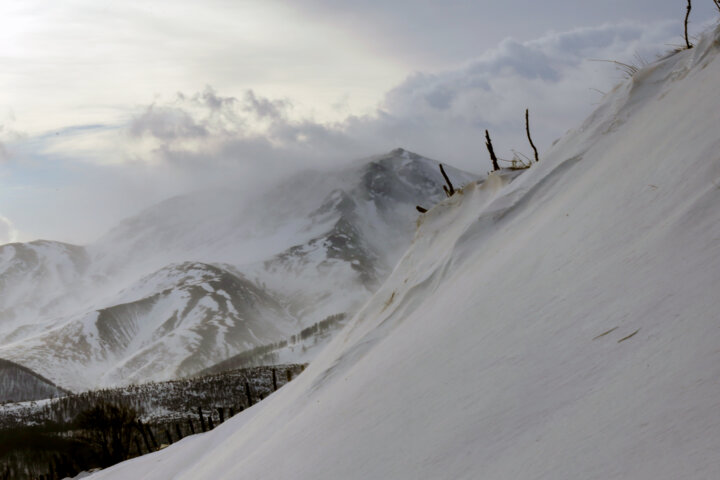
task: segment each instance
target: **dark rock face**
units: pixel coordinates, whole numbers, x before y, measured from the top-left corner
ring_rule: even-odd
[[[11,402],[19,402],[37,400],[48,398],[65,394],[66,391],[58,387],[50,381],[29,369],[18,364],[6,360],[0,359],[0,403]]]

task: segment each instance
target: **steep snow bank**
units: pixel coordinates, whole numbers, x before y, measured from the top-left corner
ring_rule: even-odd
[[[188,438],[165,450],[98,473],[91,478],[223,479],[250,478],[332,479],[342,478],[635,479],[716,478],[720,472],[720,415],[720,330],[718,326],[720,267],[720,97],[716,94],[720,69],[720,30],[704,37],[697,47],[655,63],[615,89],[582,128],[566,137],[534,167],[512,182],[498,174],[441,204],[422,217],[415,241],[385,284],[339,336],[296,381],[209,434]]]

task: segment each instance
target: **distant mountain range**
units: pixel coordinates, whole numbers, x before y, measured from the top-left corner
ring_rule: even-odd
[[[417,217],[415,205],[431,206],[445,197],[437,162],[400,149],[329,172],[304,172],[284,181],[247,202],[246,195],[229,189],[198,192],[164,201],[120,223],[97,242],[85,247],[44,240],[0,246],[0,356],[27,366],[62,386],[75,390],[153,380],[165,380],[190,375],[240,353],[281,340],[331,315],[355,312],[386,277],[412,239]],[[450,178],[458,185],[474,180],[474,175],[446,166]]]

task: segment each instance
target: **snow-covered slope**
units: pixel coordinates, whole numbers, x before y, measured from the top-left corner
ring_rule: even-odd
[[[89,260],[86,250],[82,247],[62,243],[41,240],[27,243],[13,243],[0,246],[0,337],[5,341],[11,341],[26,336],[42,327],[42,321],[37,318],[59,315],[74,301],[83,297],[83,292],[87,284],[83,279],[91,280],[87,275]],[[60,296],[57,290],[59,285],[63,286]]]
[[[240,202],[243,193],[230,190],[205,191],[165,201],[123,222],[96,243],[85,248],[44,241],[3,246],[0,255],[0,331],[0,356],[28,366],[69,389],[83,389],[142,381],[171,379],[191,374],[241,352],[281,340],[331,315],[356,311],[385,278],[412,238],[418,203],[429,206],[443,199],[442,180],[436,161],[400,149],[329,172],[304,172],[254,197],[252,205]],[[470,175],[447,166],[448,173],[457,185],[471,181]]]
[[[82,314],[36,336],[0,347],[1,355],[19,360],[70,389],[80,390],[88,385],[106,385],[136,383],[149,379],[176,378],[193,373],[236,353],[287,335],[296,328],[296,323],[271,294],[241,276],[216,266],[191,262],[169,266],[141,280],[109,302],[112,306]]]
[[[386,282],[347,327],[296,381],[212,432],[185,439],[172,447],[95,474],[92,479],[232,479],[236,478],[349,479],[387,478],[400,479],[708,479],[720,476],[720,415],[720,331],[717,320],[720,309],[720,95],[720,28],[695,46],[647,67],[616,88],[581,128],[565,137],[538,164],[510,183],[504,175],[493,175],[432,209],[422,217],[415,241]]]

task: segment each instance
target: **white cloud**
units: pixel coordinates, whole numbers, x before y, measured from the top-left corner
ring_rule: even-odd
[[[485,167],[469,157],[484,157],[482,131],[488,127],[497,138],[500,150],[507,156],[511,148],[525,149],[523,118],[524,108],[530,108],[533,118],[533,129],[539,144],[545,147],[588,114],[601,96],[594,89],[607,90],[622,77],[610,64],[594,61],[599,59],[633,62],[636,56],[650,60],[669,48],[666,43],[673,38],[676,25],[667,22],[648,25],[625,23],[548,34],[536,40],[520,42],[510,38],[504,40],[495,48],[460,68],[434,73],[416,73],[388,92],[376,114],[349,118],[341,122],[326,124],[306,120],[292,121],[284,112],[287,103],[279,103],[269,119],[265,114],[246,120],[234,132],[241,136],[242,130],[261,117],[270,120],[262,134],[275,147],[297,149],[309,144],[321,156],[330,146],[335,154],[356,154],[363,150],[359,145],[367,145],[366,151],[399,145],[450,160],[463,166],[480,170]],[[249,91],[240,110],[246,112],[261,101]],[[207,122],[187,125],[201,133]],[[275,105],[271,100],[261,99],[265,106]],[[233,136],[227,141],[236,143],[239,136]]]
[[[385,122],[399,135],[415,141],[415,148],[437,155],[449,156],[458,164],[471,155],[484,157],[481,138],[483,129],[488,128],[498,140],[495,145],[507,156],[510,148],[527,149],[523,125],[525,108],[530,108],[533,120],[533,133],[544,148],[589,113],[600,96],[594,89],[607,90],[620,78],[611,65],[592,61],[598,59],[632,62],[635,54],[653,61],[657,54],[668,49],[666,43],[673,38],[674,24],[660,23],[649,26],[624,23],[549,34],[527,43],[505,38],[496,48],[460,68],[432,74],[415,73],[387,94],[383,107],[386,113]]]
[[[193,91],[209,83],[227,95],[238,96],[249,87],[271,96],[293,96],[326,116],[334,114],[329,104],[352,90],[351,102],[355,108],[367,108],[394,82],[402,78],[404,70],[392,59],[368,52],[360,42],[350,41],[346,31],[308,17],[300,21],[291,9],[276,2],[261,0],[234,2],[211,0],[202,3],[185,0],[127,1],[77,0],[50,5],[40,0],[0,3],[0,56],[4,65],[0,72],[0,105],[13,107],[18,113],[18,128],[35,134],[71,124],[117,124],[135,105],[147,103],[155,94],[166,95],[177,90]]]
[[[11,111],[7,113],[4,120],[0,125],[0,166],[4,160],[9,160],[9,153],[5,145],[6,142],[21,139],[23,138],[23,134],[13,129],[12,124],[14,121],[14,116]]]
[[[209,87],[195,94],[177,94],[171,101],[153,103],[132,119],[128,128],[134,158],[151,158],[184,168],[218,172],[226,179],[228,170],[237,170],[239,175],[252,164],[275,165],[291,170],[303,166],[316,166],[371,154],[401,146],[454,163],[463,168],[479,171],[489,168],[482,137],[484,129],[490,129],[500,154],[508,158],[512,149],[526,150],[524,110],[530,108],[535,139],[542,149],[589,114],[601,95],[594,89],[607,90],[622,77],[611,64],[593,61],[602,59],[632,62],[635,55],[650,59],[669,48],[665,44],[673,37],[674,24],[660,23],[647,26],[624,23],[549,34],[535,40],[522,42],[509,38],[490,51],[458,68],[434,73],[415,73],[387,93],[377,111],[373,115],[351,116],[339,122],[319,122],[293,115],[293,102],[288,99],[268,99],[249,89],[238,98],[222,96]]]
[[[524,130],[524,110],[530,108],[533,137],[542,154],[554,140],[589,114],[602,96],[595,89],[608,91],[622,76],[611,64],[591,60],[602,59],[632,62],[637,54],[649,60],[669,49],[677,26],[669,21],[643,25],[628,22],[547,34],[532,41],[502,40],[496,47],[458,67],[441,71],[413,73],[387,93],[373,114],[351,115],[337,122],[318,121],[297,111],[295,99],[268,97],[247,88],[234,95],[208,87],[196,93],[184,92],[165,99],[159,95],[151,105],[137,108],[125,124],[67,130],[67,134],[44,136],[35,147],[41,159],[54,167],[51,185],[26,190],[39,203],[81,213],[59,226],[72,234],[63,236],[49,231],[40,235],[76,241],[89,240],[113,224],[119,216],[131,214],[142,205],[170,195],[227,182],[249,192],[298,169],[331,165],[401,146],[478,173],[490,169],[483,136],[485,128],[490,130],[498,155],[509,159],[512,148],[530,154]],[[16,197],[12,211],[5,207],[4,213],[14,219],[21,232],[41,232],[46,226],[31,221],[49,216],[25,214],[21,223],[22,197]],[[89,195],[111,206],[103,211],[83,205]]]
[[[17,232],[14,227],[11,221],[4,216],[0,215],[0,245],[17,241]]]

